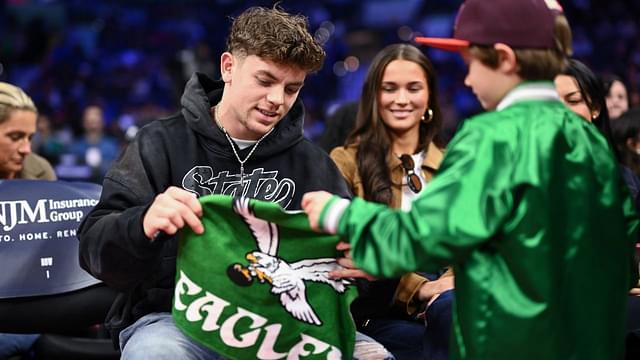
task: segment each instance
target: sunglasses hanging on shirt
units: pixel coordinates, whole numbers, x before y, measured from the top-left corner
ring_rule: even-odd
[[[407,154],[402,154],[400,157],[403,169],[404,169],[407,177],[407,184],[411,190],[415,193],[419,193],[422,189],[422,182],[418,176],[415,172],[415,164],[412,157]]]

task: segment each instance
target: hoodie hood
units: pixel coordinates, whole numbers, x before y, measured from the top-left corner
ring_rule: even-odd
[[[230,145],[222,130],[215,126],[211,113],[211,107],[218,103],[221,99],[224,87],[224,82],[212,79],[201,73],[195,73],[185,86],[185,90],[181,98],[181,112],[188,126],[195,132],[212,141],[216,150],[234,156]],[[298,97],[288,113],[280,120],[271,133],[261,141],[253,156],[255,158],[260,158],[272,155],[287,149],[303,140],[304,105]],[[251,147],[238,152],[242,153],[250,151]]]

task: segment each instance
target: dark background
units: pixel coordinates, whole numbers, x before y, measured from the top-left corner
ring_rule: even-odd
[[[253,5],[273,6],[274,1],[234,1],[228,0],[190,1],[12,0],[6,0],[0,7],[0,80],[13,83],[25,89],[33,98],[40,111],[52,120],[53,130],[69,137],[79,134],[82,109],[89,104],[100,104],[104,109],[109,132],[124,142],[127,129],[176,111],[183,86],[194,70],[218,77],[219,59],[230,24],[230,17]],[[284,0],[279,3],[286,10],[308,16],[311,30],[326,48],[327,58],[322,71],[308,78],[301,96],[309,110],[305,125],[307,137],[314,139],[323,131],[324,121],[338,104],[358,98],[363,78],[372,55],[389,43],[410,41],[415,35],[450,36],[456,10],[461,1],[429,0],[325,0]],[[640,66],[640,0],[576,0],[560,1],[573,28],[575,57],[583,61],[599,74],[616,73],[627,81],[634,106],[639,103]],[[437,67],[441,103],[445,116],[445,130],[451,136],[460,120],[481,110],[476,99],[462,84],[466,71],[459,55],[423,48]]]

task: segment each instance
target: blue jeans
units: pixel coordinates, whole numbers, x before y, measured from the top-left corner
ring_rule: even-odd
[[[40,334],[20,334],[4,333],[0,333],[0,359],[6,359],[12,356],[17,355],[23,354],[27,353],[38,338]]]
[[[426,312],[426,324],[417,321],[398,319],[370,319],[365,327],[361,330],[382,344],[399,360],[423,359],[428,360],[449,360],[449,341],[452,319],[452,309],[454,294],[452,289],[441,294],[429,307]]]
[[[165,359],[170,360],[178,359],[185,360],[218,360],[224,358],[211,350],[193,341],[182,333],[176,326],[169,312],[162,313],[152,313],[143,317],[122,331],[119,338],[122,360],[156,359],[161,360]],[[367,336],[357,333],[354,354],[354,359],[393,359],[393,356],[384,347]]]
[[[417,320],[407,320],[386,318],[388,319],[372,319],[368,320],[367,325],[361,329],[365,334],[370,336],[387,348],[398,360],[411,360],[424,358],[423,340],[425,335],[425,325]]]
[[[434,360],[445,360],[449,359],[449,340],[451,332],[452,316],[452,309],[454,297],[454,290],[448,290],[440,295],[427,309],[425,318],[426,324],[426,329],[424,339],[424,349],[425,359]]]

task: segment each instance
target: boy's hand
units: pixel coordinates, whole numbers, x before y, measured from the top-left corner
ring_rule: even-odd
[[[314,192],[309,192],[303,195],[301,206],[304,211],[308,216],[310,225],[313,230],[318,231],[322,231],[319,222],[321,213],[324,207],[333,195],[325,191],[318,191]]]
[[[144,216],[143,221],[143,229],[145,234],[148,238],[153,240],[159,232],[163,232],[169,235],[173,235],[180,229],[187,225],[197,234],[203,234],[204,228],[199,218],[202,216],[202,206],[196,197],[191,193],[178,187],[172,186],[162,193],[158,194]]]

